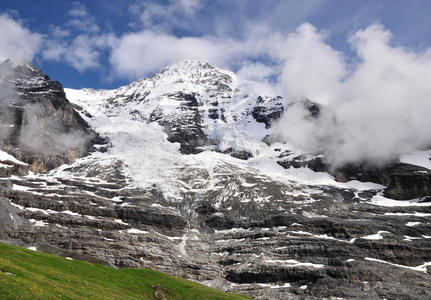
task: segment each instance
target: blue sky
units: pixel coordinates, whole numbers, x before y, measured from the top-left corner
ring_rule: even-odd
[[[229,1],[225,0],[181,0],[177,1],[99,0],[73,2],[59,1],[1,0],[0,7],[2,17],[17,23],[24,31],[22,38],[34,37],[34,43],[26,53],[27,57],[54,79],[60,81],[65,87],[80,88],[84,87],[113,88],[158,71],[168,64],[184,58],[205,59],[221,67],[248,74],[243,66],[257,66],[256,72],[266,71],[268,78],[276,78],[283,51],[282,41],[304,23],[310,23],[333,49],[340,52],[346,60],[356,61],[357,56],[348,40],[349,36],[374,24],[379,23],[392,34],[391,44],[401,46],[412,51],[425,51],[431,44],[431,1],[373,0],[350,1],[344,0],[295,0],[290,1],[260,0]],[[16,43],[11,35],[3,43],[7,45]],[[10,48],[3,53],[15,53]]]

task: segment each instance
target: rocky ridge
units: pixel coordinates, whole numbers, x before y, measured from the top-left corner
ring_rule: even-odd
[[[0,122],[1,126],[0,135],[0,144],[2,149],[7,151],[28,164],[28,170],[35,172],[45,172],[55,168],[65,163],[71,163],[77,158],[84,156],[94,149],[92,145],[101,140],[97,133],[90,129],[89,125],[85,122],[66,98],[63,88],[59,82],[50,80],[48,76],[30,64],[14,66],[13,62],[5,61],[0,66],[0,86],[2,90],[0,97]]]

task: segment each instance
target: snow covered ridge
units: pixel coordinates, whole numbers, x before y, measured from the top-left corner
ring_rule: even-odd
[[[17,159],[13,156],[1,150],[0,151],[0,162],[6,162],[4,163],[10,162],[14,164],[21,165],[27,165],[27,164]]]
[[[103,90],[85,89],[81,90],[65,89],[67,97],[70,101],[82,107],[81,114],[95,129],[108,137],[112,145],[108,152],[99,157],[105,159],[121,159],[126,162],[128,174],[137,186],[143,187],[157,184],[165,191],[181,189],[177,182],[171,182],[171,178],[182,177],[177,173],[181,166],[187,168],[206,168],[211,175],[215,166],[228,163],[243,167],[256,169],[266,175],[278,177],[282,180],[295,180],[301,182],[324,184],[338,184],[326,174],[309,174],[308,170],[296,171],[285,170],[276,163],[281,150],[288,149],[294,153],[294,149],[287,144],[274,143],[269,146],[263,139],[275,133],[269,123],[255,116],[268,109],[272,115],[271,105],[279,112],[283,107],[283,99],[279,97],[267,97],[255,94],[239,81],[234,73],[211,66],[207,62],[186,60],[168,67],[159,73],[114,90]],[[187,132],[194,131],[204,142],[197,146],[199,154],[190,156],[180,155],[181,143],[188,138]],[[170,143],[169,139],[172,132],[177,133],[179,143]],[[228,155],[219,153],[225,153],[248,160],[233,159]],[[256,112],[256,106],[263,108]]]
[[[238,84],[236,76],[234,73],[217,68],[203,61],[185,60],[166,68],[159,73],[155,74],[148,78],[144,78],[122,87],[112,90],[103,90],[85,89],[79,90],[65,89],[68,99],[73,102],[86,100],[82,98],[94,100],[109,100],[109,102],[128,102],[133,100],[140,101],[145,100],[148,96],[148,100],[162,96],[172,92],[184,91],[191,93],[203,93],[213,91],[212,95],[221,94],[226,97],[232,96],[232,93]]]
[[[301,151],[285,143],[268,142],[277,130],[270,125],[276,121],[287,107],[286,100],[276,95],[272,97],[257,95],[237,78],[234,73],[217,68],[204,61],[185,60],[165,68],[159,73],[113,90],[103,90],[85,89],[81,90],[65,89],[68,99],[82,108],[81,114],[92,126],[96,130],[104,134],[111,140],[112,146],[104,158],[124,160],[128,167],[127,172],[138,186],[147,186],[155,183],[165,185],[164,190],[170,190],[175,183],[166,182],[165,178],[173,178],[176,166],[199,166],[211,161],[208,168],[230,159],[224,155],[217,155],[214,151],[228,154],[247,161],[234,160],[235,164],[251,166],[271,176],[275,173],[283,178],[309,182],[309,176],[320,179],[313,181],[320,184],[341,185],[325,174],[312,174],[307,170],[292,170],[291,166],[299,167],[290,161],[302,155]],[[428,168],[430,151],[402,156],[404,162],[424,162]],[[341,181],[356,180],[355,176],[346,177],[344,175]],[[184,156],[177,153],[195,154],[205,152],[197,156]],[[288,160],[287,164],[279,163],[282,156]],[[305,155],[312,161],[320,157]],[[329,170],[310,168],[323,173]],[[417,195],[406,195],[411,198],[421,198]],[[360,181],[371,181],[367,176]],[[288,169],[283,171],[280,165]],[[308,166],[305,160],[303,167]],[[359,169],[354,172],[363,172]]]
[[[267,135],[271,133],[271,129],[265,129],[265,124],[256,122],[251,113],[259,95],[248,93],[245,87],[241,85],[233,73],[219,69],[201,61],[183,61],[166,68],[158,74],[140,80],[115,90],[99,90],[87,89],[79,90],[65,89],[67,97],[70,101],[82,107],[81,114],[95,129],[108,137],[113,145],[104,158],[121,158],[127,163],[129,174],[139,186],[166,182],[166,178],[173,178],[174,166],[182,165],[204,166],[210,168],[216,163],[231,159],[213,152],[206,151],[197,156],[180,156],[181,142],[188,143],[196,149],[195,154],[204,150],[215,150],[219,152],[242,152],[263,157],[272,152],[262,140]],[[167,189],[172,188],[172,183],[166,183]],[[178,142],[173,144],[167,140]],[[237,159],[232,161],[239,163]]]

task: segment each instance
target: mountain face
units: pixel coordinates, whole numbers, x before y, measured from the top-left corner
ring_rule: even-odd
[[[16,67],[4,80],[9,97],[3,97],[1,122],[2,141],[0,155],[0,238],[16,244],[35,247],[39,250],[114,266],[151,268],[198,281],[213,287],[262,299],[381,298],[425,299],[431,297],[431,228],[429,150],[403,156],[400,161],[384,167],[348,166],[335,170],[328,167],[322,155],[302,153],[288,144],[277,141],[277,121],[289,107],[289,101],[276,95],[257,95],[233,74],[201,61],[181,61],[152,76],[113,90],[65,89],[32,66]],[[312,117],[319,118],[320,107],[310,101],[303,101]],[[28,143],[24,137],[33,135],[33,130],[41,143]],[[30,109],[34,103],[38,104],[37,110]],[[42,156],[39,164],[33,158]]]
[[[13,66],[12,62],[6,61],[0,65],[0,90],[0,122],[1,126],[0,133],[0,145],[2,149],[12,154],[19,159],[29,164],[28,169],[34,172],[45,172],[66,163],[71,163],[74,159],[87,155],[92,148],[91,144],[97,139],[97,135],[80,116],[74,109],[72,105],[66,98],[63,88],[59,82],[51,81],[49,77],[31,65]]]

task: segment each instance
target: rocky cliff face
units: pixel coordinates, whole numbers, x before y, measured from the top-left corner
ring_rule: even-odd
[[[122,267],[139,267],[152,268],[202,282],[214,287],[263,299],[382,298],[425,299],[431,297],[430,273],[431,259],[431,209],[426,197],[429,169],[400,163],[372,171],[356,166],[335,172],[326,166],[324,157],[302,153],[274,139],[276,121],[288,106],[283,98],[253,94],[231,73],[199,61],[185,61],[169,67],[160,73],[115,90],[66,90],[67,98],[72,102],[83,124],[82,130],[95,131],[109,138],[109,145],[94,145],[100,150],[43,174],[26,174],[25,170],[31,162],[0,151],[0,238],[60,255]],[[318,117],[319,108],[305,101],[314,117]],[[419,199],[401,201],[393,200],[398,198]]]
[[[419,199],[421,201],[427,201],[431,195],[431,170],[427,168],[411,164],[399,162],[390,163],[381,167],[377,167],[365,164],[359,165],[355,165],[349,164],[336,169],[331,169],[325,162],[323,156],[302,155],[291,157],[289,151],[283,153],[279,156],[280,160],[277,163],[285,168],[301,168],[305,167],[317,172],[327,172],[334,176],[334,179],[340,182],[347,182],[353,180],[357,180],[363,182],[372,182],[385,186],[384,195],[389,198],[399,200]]]
[[[63,88],[59,82],[51,81],[49,77],[30,64],[15,66],[9,60],[0,65],[0,72],[2,76],[0,84],[3,91],[0,96],[0,122],[1,126],[0,137],[1,148],[6,150],[19,159],[29,164],[28,169],[34,172],[45,172],[66,163],[71,163],[75,159],[86,155],[93,149],[92,144],[97,140],[98,136],[88,125],[73,108],[71,104],[66,98]]]

